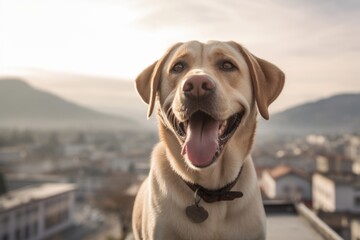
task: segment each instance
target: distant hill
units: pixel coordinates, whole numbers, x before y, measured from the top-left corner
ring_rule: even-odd
[[[53,94],[34,88],[21,79],[0,79],[0,127],[36,128],[62,128],[101,129],[121,129],[134,127],[134,123],[128,119],[100,113],[85,107],[76,104],[61,98]]]
[[[124,116],[135,121],[139,127],[143,129],[156,131],[156,117],[154,116],[148,121],[146,117],[147,113],[147,105],[142,102],[135,89],[134,80],[103,76],[92,76],[80,74],[51,71],[40,69],[27,69],[11,74],[12,78],[26,79],[26,82],[37,88],[64,98],[69,101],[79,104],[102,113],[118,116]],[[0,72],[0,78],[10,78],[4,74],[3,77]]]
[[[267,133],[294,134],[321,133],[347,133],[356,132],[360,133],[360,93],[354,94],[345,94],[337,95],[327,98],[297,106],[271,116],[269,121],[260,120],[260,128],[259,132]]]

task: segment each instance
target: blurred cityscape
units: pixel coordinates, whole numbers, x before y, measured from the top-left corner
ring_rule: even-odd
[[[0,135],[0,163],[2,176],[0,178],[0,221],[2,239],[110,239],[122,236],[123,231],[129,231],[131,207],[138,185],[149,170],[149,156],[152,148],[157,141],[157,134],[152,132],[74,132],[1,130]],[[345,239],[356,239],[360,233],[360,134],[320,135],[310,134],[305,136],[282,137],[256,144],[253,154],[264,199],[302,201],[316,212],[318,216]],[[17,226],[14,232],[7,232],[13,225]],[[38,223],[39,217],[44,219],[43,225]],[[10,238],[12,233],[17,238]]]
[[[127,196],[134,197],[138,183],[144,175],[148,173],[149,165],[148,159],[152,148],[157,140],[156,134],[152,132],[61,132],[2,130],[0,134],[0,194],[0,239],[42,239],[48,237],[56,239],[103,239],[107,236],[119,236],[122,230],[119,224],[124,224],[119,216],[123,214],[123,209],[118,210],[118,204],[123,204],[119,208],[131,209],[131,201],[125,206],[123,202]],[[52,187],[47,185],[57,183],[62,191],[52,192]],[[44,218],[44,226],[38,223],[38,218]],[[16,225],[16,229],[14,233],[6,231]],[[53,204],[52,208],[48,208],[47,204]],[[65,199],[57,202],[56,198]],[[131,190],[132,184],[136,188]],[[58,231],[53,231],[54,227]],[[118,216],[117,211],[121,212]]]
[[[122,110],[124,116],[114,116],[94,111],[40,90],[34,88],[23,81],[15,79],[0,80],[0,165],[0,240],[27,239],[54,239],[58,240],[99,239],[131,239],[131,214],[134,199],[140,184],[149,172],[149,159],[153,146],[159,141],[155,125],[138,121],[134,116],[145,116],[146,109],[136,112]],[[272,211],[277,207],[267,203],[281,201],[287,212],[290,204],[297,203],[297,212],[305,212],[310,219],[318,218],[344,239],[356,240],[360,238],[360,115],[357,110],[360,103],[360,94],[343,94],[298,106],[273,115],[268,123],[260,120],[252,155],[254,159],[266,211]],[[269,239],[286,239],[284,229],[277,230],[277,226],[290,221],[275,218],[268,214]],[[130,98],[122,100],[124,107],[131,108],[135,103]],[[296,226],[305,222],[297,220]],[[326,237],[321,239],[339,239]],[[287,229],[292,234],[290,225]],[[306,231],[310,227],[303,226]]]

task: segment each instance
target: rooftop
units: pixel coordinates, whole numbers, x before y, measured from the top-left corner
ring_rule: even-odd
[[[296,214],[274,214],[267,216],[267,239],[272,240],[280,240],[284,239],[299,240],[309,239],[314,240],[323,240],[324,238],[320,235],[306,222],[300,217]]]
[[[333,181],[337,184],[344,184],[348,185],[350,184],[355,187],[359,187],[360,185],[360,176],[350,172],[334,172],[322,173],[318,172],[317,174],[327,178]]]
[[[276,179],[280,178],[284,176],[292,173],[298,176],[306,179],[310,179],[310,178],[306,172],[299,170],[301,169],[296,169],[284,164],[283,164],[276,167],[269,170],[268,169],[270,176],[271,174],[272,178]]]
[[[44,184],[34,187],[30,187],[17,190],[8,192],[8,193],[0,197],[0,211],[8,210],[27,203],[48,198],[67,192],[75,190],[75,185],[66,183],[47,183],[49,184]]]
[[[338,235],[303,204],[301,203],[296,205],[290,202],[283,202],[265,201],[264,204],[267,216],[267,240],[286,240],[290,239],[295,240],[303,240],[305,239],[318,240],[328,239],[339,240],[343,239]]]

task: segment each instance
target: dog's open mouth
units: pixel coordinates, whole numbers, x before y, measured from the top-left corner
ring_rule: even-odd
[[[219,157],[226,143],[234,133],[241,122],[243,114],[239,113],[233,115],[226,120],[222,121],[217,120],[202,111],[197,111],[191,115],[191,117],[186,122],[179,122],[173,114],[172,112],[167,116],[172,124],[175,131],[180,139],[183,143],[182,150],[182,155],[187,155],[187,157],[192,164],[197,167],[202,168],[209,166]]]

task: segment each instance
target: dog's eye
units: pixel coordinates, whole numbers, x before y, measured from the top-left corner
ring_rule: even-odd
[[[237,69],[237,68],[232,62],[225,60],[226,61],[221,61],[219,64],[219,68],[224,71],[233,71]]]
[[[181,62],[177,62],[179,63],[174,64],[171,70],[172,72],[177,73],[181,73],[185,68],[185,63]]]

